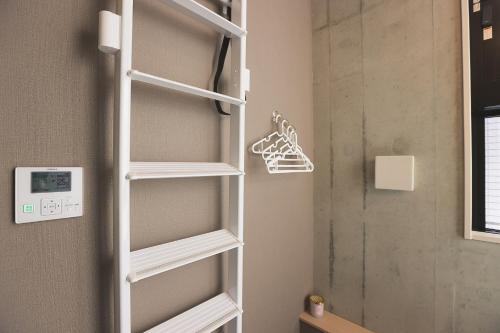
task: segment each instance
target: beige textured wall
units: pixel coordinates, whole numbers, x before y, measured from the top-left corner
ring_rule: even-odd
[[[113,58],[96,52],[97,12],[101,9],[114,9],[114,1],[21,1],[7,0],[0,3],[0,61],[3,69],[0,82],[0,221],[0,332],[110,332],[112,323],[112,247],[111,232],[112,98]],[[313,179],[311,174],[269,176],[258,158],[247,155],[245,231],[244,306],[244,332],[298,332],[298,318],[305,295],[312,290]],[[313,144],[311,25],[309,0],[279,1],[250,0],[249,5],[248,67],[252,70],[252,85],[247,108],[247,142],[252,142],[271,129],[270,115],[274,108],[284,112],[297,127],[305,150],[312,154]],[[136,160],[181,161],[217,161],[225,154],[218,144],[227,145],[227,121],[221,121],[209,101],[170,93],[160,89],[133,84],[132,158]],[[137,182],[132,185],[132,248],[136,249],[218,229],[225,214],[221,209],[224,199],[220,194],[224,187],[217,178]],[[216,35],[205,27],[153,1],[136,1],[134,67],[143,71],[204,87],[211,72]],[[41,165],[83,166],[85,170],[85,210],[83,218],[19,225],[12,220],[13,167]],[[144,330],[214,295],[222,289],[221,258],[211,258],[135,284],[132,289],[134,331]]]
[[[461,89],[461,31],[460,0],[313,0],[313,45],[316,171],[315,176],[315,289],[327,296],[332,310],[379,333],[496,333],[499,328],[498,306],[500,299],[499,276],[500,245],[463,240],[463,143]],[[374,189],[374,161],[375,155],[412,154],[416,159],[416,188],[414,192],[381,191]]]

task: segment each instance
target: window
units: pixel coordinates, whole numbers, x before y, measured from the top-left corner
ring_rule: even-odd
[[[463,22],[464,95],[465,181],[465,237],[471,239],[487,240],[500,243],[500,0],[462,0]]]
[[[500,117],[488,117],[484,119],[485,135],[485,160],[484,162],[485,174],[485,230],[489,230],[500,231]]]

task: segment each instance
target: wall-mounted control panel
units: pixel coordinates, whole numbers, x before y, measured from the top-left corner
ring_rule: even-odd
[[[83,170],[79,167],[17,167],[15,170],[15,223],[26,223],[83,216]]]

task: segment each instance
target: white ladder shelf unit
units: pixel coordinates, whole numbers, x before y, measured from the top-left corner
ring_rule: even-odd
[[[132,68],[133,0],[118,0],[118,15],[105,11],[100,12],[99,47],[104,53],[116,53],[115,79],[116,85],[114,124],[114,225],[113,229],[115,274],[115,333],[131,333],[131,300],[130,289],[132,283],[223,252],[228,252],[228,264],[227,291],[147,331],[147,333],[181,333],[212,332],[226,323],[228,333],[242,333],[243,218],[244,190],[244,163],[245,95],[249,88],[249,72],[246,68],[246,21],[247,7],[246,0],[232,1],[232,12],[239,26],[193,0],[157,0],[205,23],[231,38],[231,96],[218,93],[141,72]],[[134,80],[184,93],[229,103],[231,107],[229,163],[136,162],[130,161],[131,84]],[[229,228],[131,252],[130,247],[130,182],[145,179],[204,177],[229,175]]]

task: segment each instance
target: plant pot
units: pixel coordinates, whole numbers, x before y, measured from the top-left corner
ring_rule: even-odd
[[[323,297],[317,295],[313,295],[309,297],[310,303],[310,313],[313,317],[318,318],[322,318],[324,314],[324,301]]]

